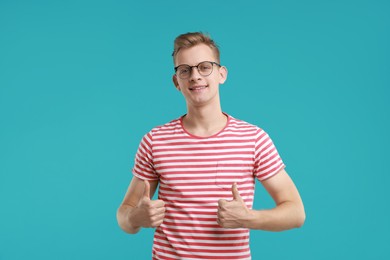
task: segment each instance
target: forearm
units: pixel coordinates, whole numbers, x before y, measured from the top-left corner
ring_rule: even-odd
[[[121,205],[118,210],[117,213],[117,218],[118,224],[121,228],[121,229],[127,233],[134,234],[138,233],[140,229],[140,227],[139,226],[135,226],[131,219],[131,214],[135,208],[128,205]]]
[[[254,229],[270,231],[281,231],[301,227],[305,220],[305,214],[304,209],[302,204],[289,201],[287,201],[280,204],[273,209],[265,210],[250,210],[247,219],[243,221],[243,226],[250,229]]]

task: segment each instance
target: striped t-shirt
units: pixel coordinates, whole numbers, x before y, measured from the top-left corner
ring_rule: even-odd
[[[198,137],[190,134],[183,128],[182,117],[153,129],[143,137],[138,149],[132,174],[140,179],[159,180],[158,198],[165,202],[166,211],[164,221],[155,231],[153,247],[153,259],[251,259],[249,244],[249,230],[244,228],[228,229],[220,227],[217,222],[218,199],[232,200],[232,184],[236,182],[240,194],[248,208],[252,208],[254,195],[255,178],[262,181],[274,175],[285,167],[272,141],[264,130],[258,127],[232,117],[228,115],[228,122],[224,129],[211,137]]]

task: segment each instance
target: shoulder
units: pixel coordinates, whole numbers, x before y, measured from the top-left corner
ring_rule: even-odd
[[[146,135],[150,136],[150,137],[162,135],[169,135],[181,129],[181,117],[174,119],[162,125],[159,125],[152,128]]]
[[[260,132],[264,132],[264,130],[258,126],[245,121],[240,119],[238,119],[230,115],[228,115],[229,119],[229,127],[232,129],[244,131],[249,131],[258,133]]]
[[[246,121],[235,118],[229,115],[229,125],[227,129],[226,130],[233,134],[242,136],[243,137],[249,138],[255,142],[258,143],[258,142],[262,142],[269,139],[270,138],[267,132],[258,126],[247,122]]]

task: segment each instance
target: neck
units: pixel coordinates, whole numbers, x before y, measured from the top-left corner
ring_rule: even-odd
[[[218,108],[207,106],[203,107],[193,108],[188,107],[188,111],[187,115],[183,119],[183,125],[186,130],[192,134],[198,136],[205,137],[213,135],[217,133],[223,129],[226,125],[227,121],[227,115],[223,114],[220,105]]]

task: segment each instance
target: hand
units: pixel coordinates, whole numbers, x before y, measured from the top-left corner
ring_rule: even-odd
[[[132,213],[133,220],[132,222],[138,226],[143,227],[151,227],[155,228],[161,225],[164,219],[165,213],[165,205],[163,200],[150,200],[150,185],[148,181],[144,179],[144,184],[145,186],[143,195],[139,201],[135,209]]]
[[[250,211],[246,206],[245,203],[241,197],[237,188],[237,184],[235,182],[232,186],[233,201],[228,201],[224,199],[219,199],[218,204],[217,221],[220,226],[224,228],[244,228],[244,221],[247,217]]]

